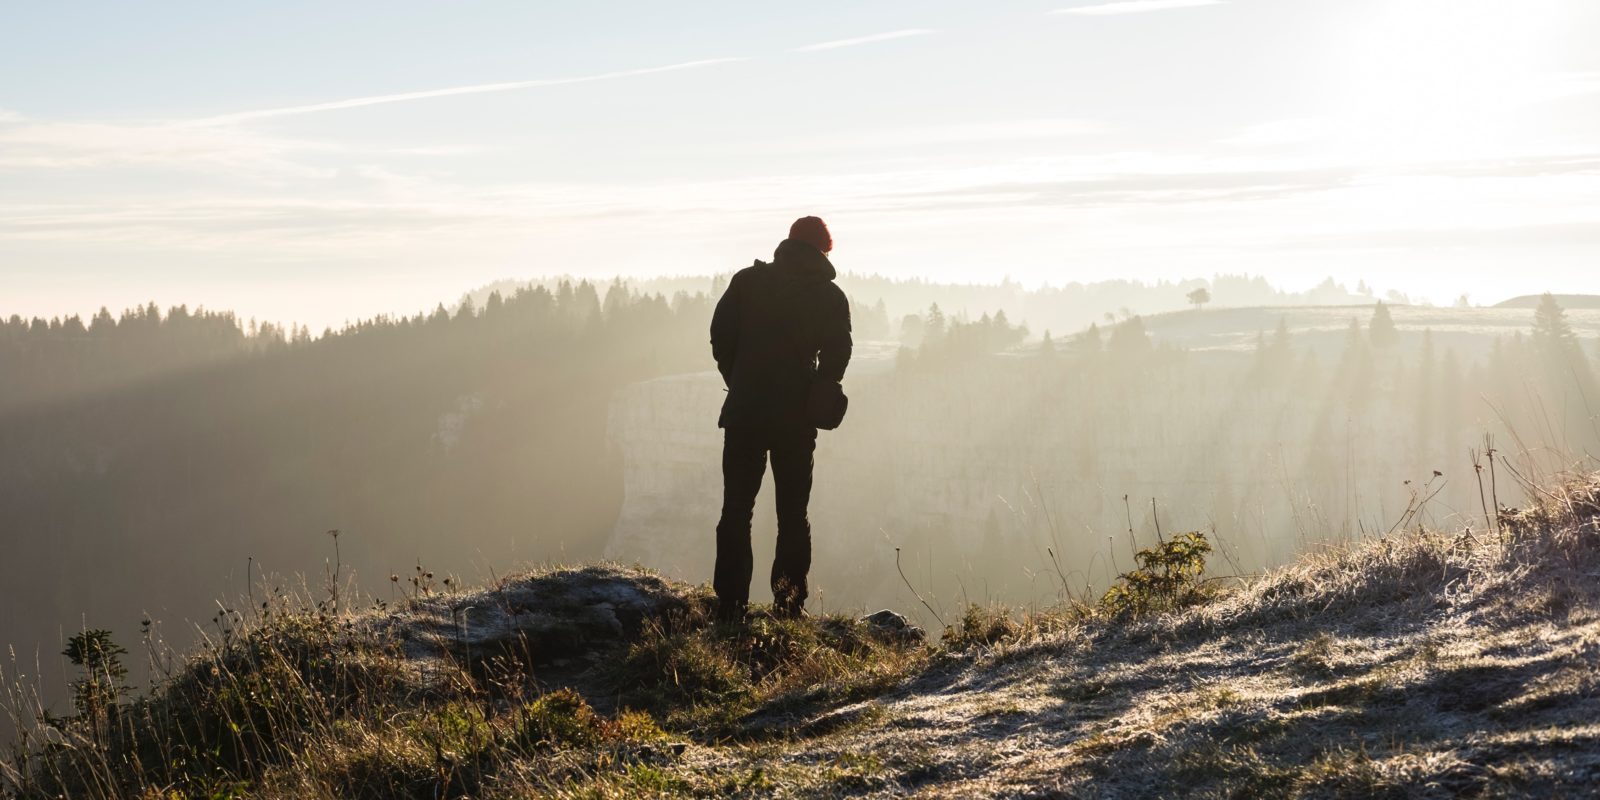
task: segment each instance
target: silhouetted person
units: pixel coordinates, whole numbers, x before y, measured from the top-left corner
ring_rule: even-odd
[[[832,282],[837,273],[827,257],[832,247],[831,235],[821,219],[807,216],[794,222],[787,239],[778,245],[772,264],[757,261],[734,275],[715,309],[710,332],[714,358],[728,388],[718,425],[726,431],[723,458],[724,500],[718,528],[714,587],[719,600],[719,615],[728,621],[742,618],[747,603],[753,567],[751,540],[752,513],[770,452],[775,485],[778,532],[771,581],[778,614],[800,616],[807,594],[807,576],[811,559],[810,529],[807,515],[817,429],[807,410],[813,382],[842,382],[852,351],[849,305],[844,293]]]

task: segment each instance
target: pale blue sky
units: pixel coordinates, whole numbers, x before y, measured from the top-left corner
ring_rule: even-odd
[[[969,3],[862,0],[803,4],[611,2],[0,3],[0,313],[50,314],[152,301],[238,309],[246,315],[328,324],[373,313],[414,311],[493,279],[564,272],[598,276],[727,271],[768,253],[794,215],[819,213],[834,225],[841,268],[931,279],[1065,281],[1132,276],[1159,280],[1250,270],[1294,288],[1331,276],[1448,300],[1466,290],[1485,303],[1526,291],[1600,291],[1600,5],[1586,0],[1164,0]]]

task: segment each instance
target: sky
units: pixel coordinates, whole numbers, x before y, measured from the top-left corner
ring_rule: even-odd
[[[242,316],[326,326],[381,313],[415,313],[494,280],[570,273],[596,278],[726,272],[768,255],[794,217],[815,213],[829,221],[841,270],[928,279],[1036,284],[1126,278],[1155,281],[1249,272],[1296,290],[1330,277],[1447,303],[1465,291],[1480,304],[1531,292],[1600,292],[1600,3],[1589,0],[848,0],[806,3],[512,2],[21,2],[0,3],[0,315],[48,316],[152,302],[237,310]]]

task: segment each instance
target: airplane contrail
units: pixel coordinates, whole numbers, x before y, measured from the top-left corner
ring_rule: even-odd
[[[881,42],[910,37],[929,35],[937,32],[930,29],[917,28],[894,31],[846,39],[835,40],[794,48],[791,52],[802,53],[819,51]]]
[[[744,58],[717,58],[693,61],[663,66],[636,69],[585,76],[492,83],[356,98],[312,104],[232,113],[186,121],[178,124],[183,127],[206,127],[228,125],[255,120],[441,97],[585,83],[699,68],[748,60]]]
[[[1173,9],[1220,5],[1226,4],[1227,0],[1127,0],[1123,2],[1114,2],[1095,5],[1064,8],[1054,10],[1048,13],[1059,15],[1065,14],[1074,15],[1117,15],[1150,12]]]

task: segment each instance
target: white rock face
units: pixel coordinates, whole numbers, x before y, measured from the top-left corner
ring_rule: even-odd
[[[722,481],[720,472],[721,432],[715,425],[724,394],[720,376],[715,371],[666,377],[628,386],[615,395],[609,413],[608,431],[612,445],[619,449],[623,462],[624,502],[607,551],[608,558],[648,565],[670,574],[698,580],[708,575],[714,546],[714,527],[719,516]]]

